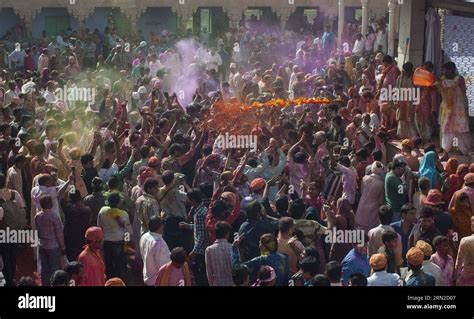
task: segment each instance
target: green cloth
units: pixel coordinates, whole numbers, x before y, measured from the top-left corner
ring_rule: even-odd
[[[393,172],[389,172],[386,176],[385,181],[385,204],[391,207],[393,211],[400,212],[402,207],[407,201],[408,189],[406,184],[397,176]]]

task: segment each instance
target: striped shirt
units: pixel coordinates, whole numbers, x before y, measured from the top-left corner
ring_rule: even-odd
[[[339,198],[342,190],[342,176],[341,176],[330,169],[327,161],[323,161],[322,164],[324,171],[324,177],[325,175],[323,190],[323,197],[326,199],[335,198]]]
[[[217,239],[214,244],[206,248],[205,253],[205,258],[206,270],[209,286],[233,286],[232,273],[232,268],[231,257],[232,245],[225,239]]]

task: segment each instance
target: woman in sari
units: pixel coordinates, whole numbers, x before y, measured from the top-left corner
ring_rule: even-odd
[[[364,109],[362,109],[363,107],[360,102],[361,98],[356,88],[355,87],[351,87],[348,91],[349,99],[347,108],[348,108],[351,113],[353,109],[356,108],[360,109],[362,112],[363,114],[366,110],[366,104]]]
[[[458,233],[458,239],[459,241],[463,238],[472,234],[471,225],[471,221],[472,213],[468,194],[461,193],[457,198],[453,207],[449,211],[452,218],[454,227],[454,231]]]
[[[372,174],[363,177],[361,187],[361,196],[358,208],[355,215],[355,229],[361,229],[367,232],[371,229],[377,227],[380,223],[378,215],[378,209],[384,202],[384,167],[381,162],[376,161],[372,164],[371,169]]]
[[[390,92],[391,88],[396,88],[397,80],[400,76],[400,72],[397,66],[394,62],[392,57],[386,54],[382,59],[383,69],[380,81],[378,87],[376,97],[379,101],[380,108],[382,117],[381,118],[382,124],[388,131],[396,127],[396,117],[394,109],[394,104],[391,98],[388,97],[388,94],[382,94],[382,92]]]
[[[415,106],[415,112],[414,117],[415,121],[415,125],[418,135],[424,140],[430,140],[433,132],[433,126],[436,122],[433,110],[435,109],[435,105],[437,105],[437,98],[436,89],[433,87],[420,87],[421,93],[420,103]],[[430,72],[433,72],[433,64],[430,62],[425,62],[422,68]]]
[[[437,164],[436,153],[433,151],[428,151],[424,156],[421,162],[419,172],[421,177],[427,177],[430,181],[431,189],[435,188],[440,190],[441,184],[441,176],[437,168]]]
[[[405,101],[395,101],[397,109],[396,113],[396,117],[398,124],[397,131],[397,135],[402,139],[406,139],[410,138],[415,135],[414,121],[413,106],[413,102],[404,100]],[[413,73],[413,64],[410,62],[408,62],[403,65],[403,70],[401,75],[397,79],[396,87],[403,90],[411,89],[415,88],[414,87],[412,79]]]
[[[440,127],[441,147],[448,152],[454,147],[458,148],[462,154],[467,155],[470,150],[470,132],[468,116],[468,100],[466,94],[466,85],[463,77],[457,74],[456,66],[453,62],[443,64],[442,69],[443,75],[440,81],[435,84],[442,96],[442,102],[440,106],[440,114],[439,119]]]
[[[459,184],[458,189],[462,189],[461,188],[463,185],[464,181],[464,177],[469,173],[468,166],[465,164],[460,164],[457,169],[456,173],[459,177]]]
[[[458,161],[454,158],[450,158],[446,164],[445,173],[445,177],[443,183],[442,189],[443,197],[443,201],[448,204],[455,191],[459,190],[460,186],[460,181],[459,176],[457,173],[459,165]]]

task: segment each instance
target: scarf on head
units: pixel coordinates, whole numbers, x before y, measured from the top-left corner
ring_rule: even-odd
[[[160,283],[159,281],[158,286],[169,286],[172,268],[173,268],[172,262],[170,262],[165,265],[165,269],[162,277]],[[188,264],[185,262],[181,269],[183,273],[184,277],[184,285],[187,286],[191,286],[191,276]]]
[[[372,174],[371,175],[381,180],[383,180],[384,168],[383,164],[381,162],[377,161],[376,161],[372,164],[371,169]]]
[[[440,175],[437,169],[436,164],[436,155],[433,151],[429,151],[431,152],[426,153],[422,160],[420,165],[419,172],[422,177],[427,177],[430,181],[431,188],[434,188],[436,186],[440,179]]]
[[[459,165],[459,164],[458,160],[454,158],[450,158],[447,163],[446,166],[445,171],[446,169],[447,176],[452,176],[450,175],[456,174],[457,169]]]
[[[382,87],[385,79],[388,74],[395,66],[396,65],[392,64],[391,65],[383,70],[381,79],[379,85],[379,91]]]

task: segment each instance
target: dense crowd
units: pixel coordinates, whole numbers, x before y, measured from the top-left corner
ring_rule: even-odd
[[[394,58],[388,55],[386,22],[371,20],[368,34],[360,34],[359,24],[346,24],[339,49],[332,27],[322,29],[308,27],[298,31],[268,29],[252,20],[215,38],[199,38],[189,33],[184,39],[164,31],[145,40],[122,39],[113,28],[62,32],[51,40],[44,32],[41,38],[27,43],[18,43],[5,57],[0,84],[0,207],[0,230],[37,230],[40,245],[30,254],[28,245],[0,243],[1,269],[7,286],[49,285],[97,286],[143,284],[151,286],[436,286],[474,285],[474,166],[456,159],[455,153],[467,155],[470,150],[466,87],[453,62],[443,63],[443,75],[428,86],[415,86],[412,79],[417,68],[431,74],[434,66],[429,61],[418,67],[406,61],[400,71]],[[414,88],[421,92],[419,104],[409,100],[393,101],[382,98],[382,91],[391,88]],[[17,255],[27,255],[37,272],[18,277]],[[221,144],[231,136],[256,138],[250,145]],[[391,159],[387,153],[387,141],[401,141],[401,151]],[[339,234],[362,235],[356,240],[339,240]],[[79,98],[73,92],[92,92]]]

